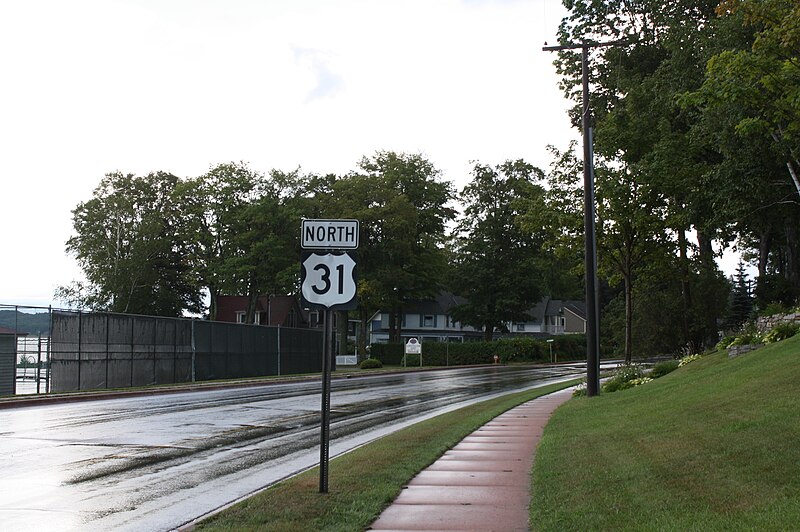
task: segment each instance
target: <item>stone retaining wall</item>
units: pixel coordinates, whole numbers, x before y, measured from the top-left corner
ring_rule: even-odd
[[[749,344],[745,345],[729,346],[728,349],[728,357],[733,358],[737,357],[762,347],[765,344]]]
[[[800,312],[796,312],[792,313],[771,315],[773,316],[759,317],[756,321],[756,325],[758,332],[762,334],[768,332],[776,326],[783,323],[792,323],[800,325]]]

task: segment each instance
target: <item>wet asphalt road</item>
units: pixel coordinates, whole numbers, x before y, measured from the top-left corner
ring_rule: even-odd
[[[170,530],[295,473],[319,464],[320,382],[308,382],[56,404],[0,410],[0,529],[8,530]],[[490,396],[525,389],[574,376],[584,370],[578,365],[536,369],[499,367],[446,370],[334,380],[332,386],[331,457],[413,422]],[[335,491],[335,478],[330,478],[330,489]]]

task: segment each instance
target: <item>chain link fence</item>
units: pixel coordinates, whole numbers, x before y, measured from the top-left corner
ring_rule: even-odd
[[[5,395],[45,393],[49,390],[49,338],[50,308],[0,304],[0,396]]]

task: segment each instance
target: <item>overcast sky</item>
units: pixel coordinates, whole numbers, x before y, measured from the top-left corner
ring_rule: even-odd
[[[104,174],[115,170],[140,174],[161,170],[181,176],[198,176],[217,163],[242,160],[259,170],[277,169],[343,173],[355,169],[358,159],[381,149],[425,154],[459,188],[469,181],[470,160],[493,164],[519,157],[545,168],[548,164],[547,143],[563,147],[578,134],[570,130],[565,111],[568,105],[558,89],[552,55],[541,51],[544,40],[552,41],[564,11],[558,0],[182,0],[25,0],[0,3],[0,171],[3,175],[0,214],[0,303],[49,305],[55,288],[81,276],[74,260],[64,254],[64,244],[71,234],[71,209],[88,199]]]
[[[246,161],[253,168],[343,173],[355,169],[358,159],[381,149],[424,154],[460,189],[468,182],[472,160],[492,164],[519,157],[545,169],[549,166],[548,143],[563,149],[579,133],[570,129],[551,54],[541,51],[544,41],[555,42],[555,32],[565,11],[557,0],[4,0],[0,4],[0,228],[0,304],[53,305],[53,289],[81,277],[75,261],[64,253],[65,242],[71,235],[71,209],[88,199],[104,174],[117,170],[141,175],[162,169],[183,177],[202,175],[210,166],[229,161]]]

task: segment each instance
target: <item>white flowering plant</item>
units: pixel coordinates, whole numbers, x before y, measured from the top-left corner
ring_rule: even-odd
[[[701,355],[697,354],[692,355],[686,356],[680,359],[679,363],[679,367],[682,367],[701,358]]]

